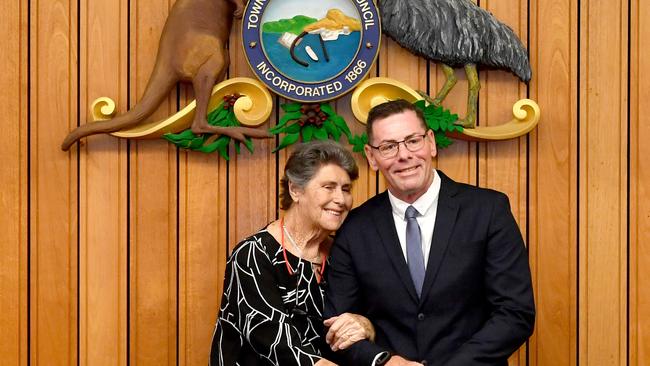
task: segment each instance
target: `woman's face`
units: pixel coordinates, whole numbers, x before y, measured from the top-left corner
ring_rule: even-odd
[[[328,231],[334,231],[338,229],[344,220],[352,206],[351,181],[346,171],[338,165],[332,164],[328,164],[322,166],[303,189],[295,187],[290,184],[291,194],[294,201],[294,206],[307,223],[311,222],[312,225]]]

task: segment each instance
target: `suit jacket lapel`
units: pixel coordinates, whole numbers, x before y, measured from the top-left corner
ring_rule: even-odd
[[[377,208],[378,209],[372,210],[373,215],[380,240],[390,259],[395,270],[398,274],[408,292],[414,301],[418,303],[418,297],[403,254],[396,231],[391,207],[387,192],[383,192]]]
[[[459,207],[458,203],[453,197],[457,191],[456,183],[438,170],[438,173],[441,179],[441,185],[435,222],[433,235],[421,297],[423,301],[428,294],[434,282],[448,246],[450,236],[453,231],[457,218]]]

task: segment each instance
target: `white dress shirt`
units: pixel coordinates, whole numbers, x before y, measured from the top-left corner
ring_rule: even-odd
[[[413,205],[420,215],[416,218],[421,232],[422,247],[424,259],[425,267],[427,266],[432,240],[437,211],[439,192],[440,192],[441,180],[435,169],[433,171],[433,179],[432,183],[424,194],[411,204],[401,200],[396,197],[388,190],[389,199],[392,207],[392,212],[398,237],[404,258],[407,262],[406,241],[406,230],[407,222],[405,216],[405,212],[409,205]]]
[[[433,181],[425,193],[414,202],[410,204],[397,198],[388,189],[388,194],[392,209],[392,212],[399,241],[405,260],[408,262],[406,248],[406,230],[407,222],[405,217],[405,213],[408,206],[413,205],[420,214],[416,219],[420,227],[423,253],[425,266],[426,269],[432,241],[433,233],[437,211],[438,200],[441,184],[441,180],[435,169],[433,171]],[[373,360],[372,365],[374,366],[381,354],[380,352]]]

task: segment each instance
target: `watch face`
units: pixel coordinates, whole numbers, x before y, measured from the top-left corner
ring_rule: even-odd
[[[388,362],[391,357],[391,355],[389,352],[385,351],[381,353],[380,353],[376,363],[375,365],[380,366],[384,365]]]

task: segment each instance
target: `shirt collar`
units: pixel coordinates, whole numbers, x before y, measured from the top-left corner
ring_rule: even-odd
[[[428,213],[435,208],[438,200],[441,184],[441,180],[435,168],[433,171],[433,181],[425,193],[414,202],[411,204],[403,201],[396,197],[388,190],[388,194],[394,215],[405,219],[405,212],[409,205],[414,206],[421,216],[427,216]]]

